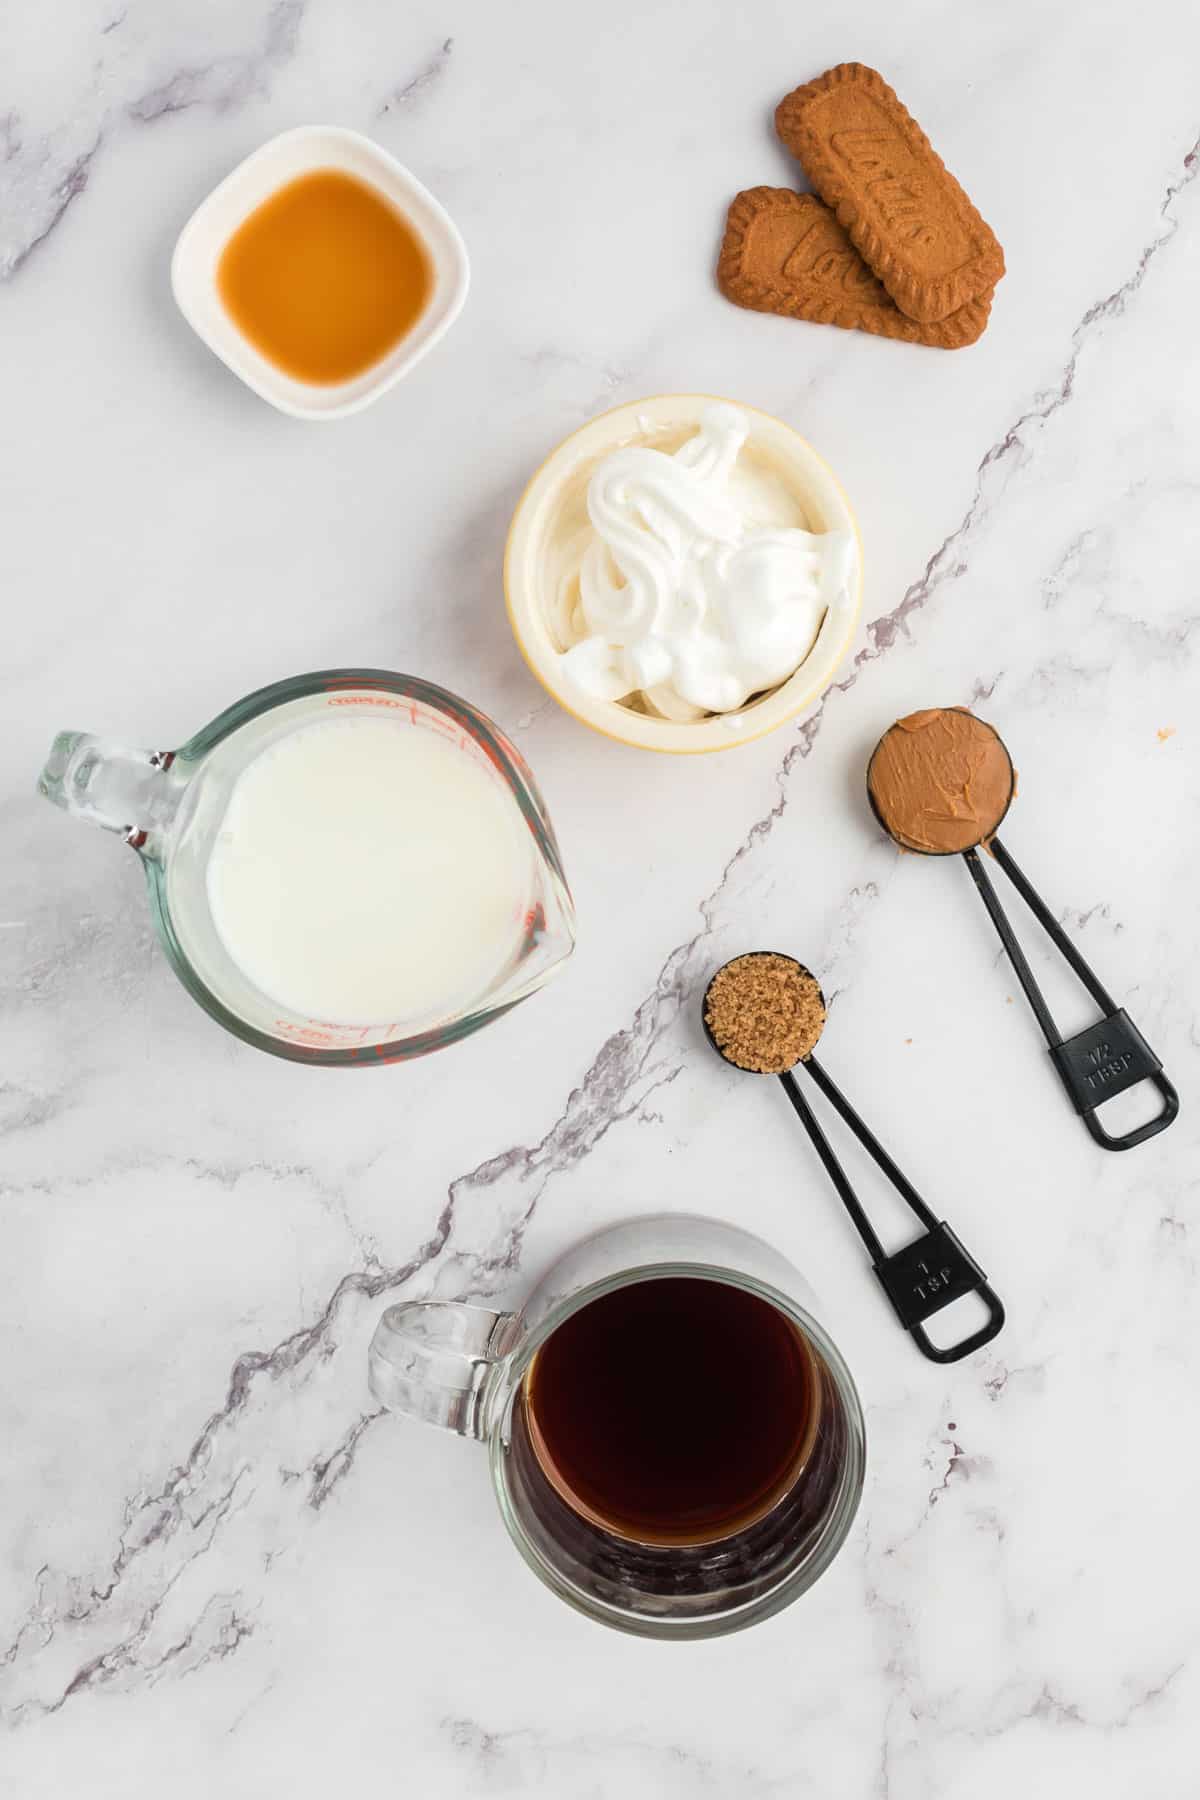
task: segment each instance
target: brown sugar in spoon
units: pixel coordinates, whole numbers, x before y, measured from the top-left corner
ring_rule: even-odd
[[[878,822],[901,848],[930,856],[961,854],[1049,1046],[1053,1063],[1072,1103],[1094,1140],[1108,1151],[1126,1150],[1169,1127],[1179,1111],[1178,1093],[1138,1029],[1110,995],[996,835],[1016,793],[1016,776],[1008,751],[996,731],[963,707],[923,710],[896,721],[879,740],[866,773],[869,800]],[[1063,1039],[977,851],[985,846],[1100,1009],[1103,1017],[1080,1033]],[[1148,1078],[1159,1088],[1164,1106],[1152,1119],[1118,1137],[1107,1132],[1096,1115],[1098,1105]]]
[[[753,1073],[777,1075],[871,1257],[872,1265],[897,1316],[925,1357],[942,1364],[957,1361],[993,1339],[1004,1325],[1005,1309],[983,1273],[946,1222],[939,1220],[812,1054],[827,1019],[825,1001],[814,975],[796,959],[773,952],[750,952],[718,968],[705,991],[703,1010],[704,1030],[714,1050],[734,1066]],[[888,1255],[792,1071],[797,1064],[803,1067],[925,1228],[919,1238]],[[971,1292],[979,1295],[988,1317],[978,1330],[950,1346],[937,1347],[924,1329],[926,1319]]]

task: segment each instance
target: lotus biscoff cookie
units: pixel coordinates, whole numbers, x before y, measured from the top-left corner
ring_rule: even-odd
[[[784,144],[798,157],[818,194],[836,213],[852,241],[905,315],[924,323],[940,321],[990,292],[1004,272],[1003,250],[993,234],[893,91],[878,73],[860,64],[847,62],[788,94],[776,110],[776,128]]]
[[[739,194],[730,207],[717,270],[718,285],[728,298],[744,307],[952,350],[975,342],[986,327],[991,299],[990,291],[939,322],[919,323],[902,313],[859,254],[834,214],[815,195],[759,186]]]

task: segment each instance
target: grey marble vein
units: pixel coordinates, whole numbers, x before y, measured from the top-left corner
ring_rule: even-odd
[[[361,1415],[351,1426],[337,1445],[329,1452],[314,1459],[308,1469],[311,1482],[307,1503],[318,1512],[326,1503],[337,1484],[351,1472],[359,1444],[364,1434],[380,1419],[387,1415],[384,1408],[376,1408]]]
[[[955,1437],[950,1437],[944,1447],[945,1464],[941,1475],[929,1492],[928,1503],[931,1508],[939,1503],[953,1483],[969,1480],[974,1475],[987,1473],[992,1465],[988,1458],[969,1453]]]
[[[11,1726],[54,1714],[80,1692],[119,1681],[123,1685],[177,1663],[183,1673],[217,1655],[230,1654],[249,1630],[232,1628],[231,1618],[213,1611],[216,1596],[205,1601],[194,1623],[164,1649],[143,1659],[142,1651],[168,1599],[193,1564],[210,1550],[222,1525],[246,1501],[238,1497],[247,1471],[243,1467],[220,1495],[203,1507],[193,1522],[194,1527],[207,1526],[177,1565],[171,1569],[122,1634],[79,1664],[54,1699],[25,1696],[0,1708],[0,1720]],[[139,1536],[123,1542],[106,1586],[85,1588],[81,1581],[56,1577],[47,1568],[40,1571],[38,1600],[0,1663],[16,1666],[28,1637],[36,1640],[35,1652],[52,1645],[60,1628],[84,1623],[111,1600],[134,1557],[170,1535],[164,1511],[148,1523],[134,1515],[133,1523],[144,1526]],[[184,1653],[201,1647],[207,1625],[214,1627],[214,1640],[193,1659],[184,1659]]]
[[[170,79],[134,99],[126,109],[128,117],[139,123],[150,123],[166,115],[202,106],[221,112],[237,106],[263,91],[268,76],[295,54],[307,0],[277,0],[267,16],[261,47],[252,51],[228,55],[213,62],[176,71]]]
[[[5,185],[5,209],[0,215],[0,280],[10,280],[63,221],[74,202],[86,191],[96,158],[107,141],[130,122],[141,126],[199,105],[224,113],[265,92],[271,77],[295,56],[307,0],[276,0],[263,17],[260,41],[252,49],[233,51],[181,68],[124,101],[110,97],[110,90],[131,78],[106,49],[98,61],[91,91],[79,104],[77,114],[48,136],[27,135],[21,113],[14,108],[4,115],[0,138],[3,159],[13,173]],[[107,38],[125,20],[122,14],[100,33]]]
[[[34,251],[47,239],[64,217],[74,200],[85,191],[92,162],[101,145],[102,137],[98,134],[89,147],[75,156],[49,190],[38,210],[41,214],[28,236],[7,242],[0,238],[0,279],[8,280],[19,271]],[[9,160],[17,154],[19,141],[9,135]],[[10,114],[10,134],[16,132],[16,122]]]
[[[957,581],[968,571],[964,549],[973,532],[991,510],[993,492],[999,492],[1011,461],[1022,462],[1028,454],[1030,432],[1039,431],[1073,398],[1080,362],[1098,325],[1121,315],[1141,287],[1153,263],[1175,236],[1179,223],[1172,210],[1175,201],[1200,173],[1200,139],[1197,135],[1168,184],[1157,209],[1160,228],[1140,252],[1134,269],[1118,288],[1089,306],[1072,332],[1070,353],[1056,384],[1037,397],[986,452],[978,464],[975,489],[964,516],[929,558],[920,577],[911,585],[895,608],[868,624],[869,646],[857,654],[853,674],[838,686],[843,691],[854,683],[860,668],[891,647],[900,633],[908,634],[908,620],[947,582]]]
[[[601,1738],[592,1732],[575,1737],[527,1726],[491,1730],[470,1716],[449,1715],[438,1723],[458,1762],[490,1791],[522,1790],[536,1772],[551,1769],[564,1776],[573,1764],[589,1765],[601,1751],[651,1778],[654,1792],[721,1796],[721,1800],[754,1800],[755,1796],[819,1792],[807,1779],[791,1771],[770,1775],[746,1759],[703,1750],[698,1742],[659,1741],[617,1729]]]
[[[191,1673],[233,1654],[253,1632],[253,1623],[238,1610],[239,1596],[216,1594],[205,1605],[198,1619],[180,1636],[147,1663],[137,1655],[153,1620],[150,1614],[127,1640],[81,1666],[60,1700],[45,1708],[51,1714],[74,1695],[103,1686],[117,1689],[153,1684],[167,1674],[178,1676]]]
[[[1142,1684],[1132,1680],[1124,1685],[1133,1690],[1125,1704],[1100,1711],[1062,1692],[1060,1684],[1048,1675],[1037,1684],[1028,1678],[1000,1689],[996,1696],[998,1717],[984,1723],[974,1722],[963,1730],[987,1737],[1001,1737],[1028,1723],[1057,1727],[1064,1726],[1107,1733],[1121,1732],[1136,1722],[1141,1714],[1165,1700],[1186,1665],[1178,1662]]]
[[[382,117],[393,112],[410,107],[425,96],[442,81],[454,49],[454,37],[447,37],[419,71],[391,91],[378,107],[376,117]]]

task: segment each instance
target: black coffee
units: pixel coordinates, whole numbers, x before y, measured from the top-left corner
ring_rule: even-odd
[[[562,1324],[536,1354],[525,1388],[526,1423],[537,1460],[560,1495],[586,1518],[620,1535],[650,1544],[701,1543],[732,1535],[770,1509],[795,1480],[812,1440],[819,1389],[810,1351],[794,1325],[772,1305],[737,1288],[701,1277],[669,1277],[630,1284],[592,1302]]]

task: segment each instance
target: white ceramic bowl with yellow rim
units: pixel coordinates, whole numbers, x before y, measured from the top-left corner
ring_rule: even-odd
[[[829,687],[852,642],[861,608],[862,554],[856,521],[844,492],[825,461],[797,431],[765,412],[708,395],[672,394],[627,403],[597,417],[563,441],[534,474],[515,510],[507,541],[504,578],[508,614],[519,647],[534,676],[566,711],[602,734],[637,747],[672,753],[700,753],[728,749],[761,737],[802,713]],[[703,413],[714,404],[733,404],[750,419],[750,433],[740,457],[763,465],[795,495],[809,531],[850,531],[856,540],[854,571],[846,590],[827,610],[811,649],[792,677],[733,712],[680,721],[654,716],[643,709],[637,696],[618,702],[591,699],[562,670],[562,653],[570,646],[561,620],[561,577],[588,526],[586,500],[588,482],[599,461],[617,448],[637,444],[672,452],[699,429]]]

